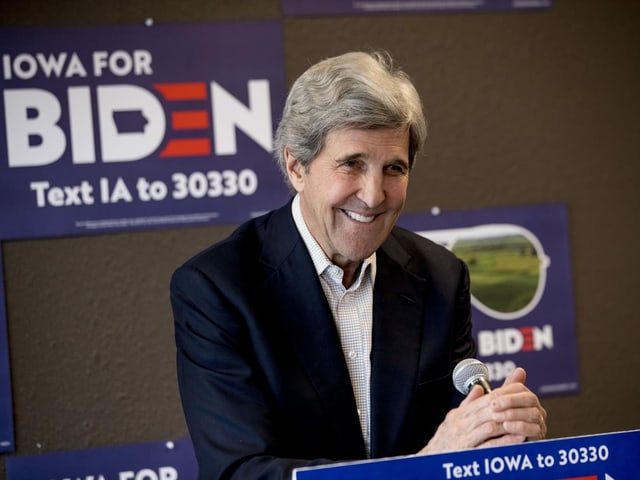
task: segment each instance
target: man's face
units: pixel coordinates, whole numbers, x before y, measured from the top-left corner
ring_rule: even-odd
[[[286,151],[288,176],[300,197],[302,214],[311,233],[330,260],[347,271],[358,267],[361,261],[376,251],[389,234],[404,205],[409,180],[409,162],[408,155],[409,135],[407,129],[343,129],[329,132],[323,149],[312,162],[307,171]]]

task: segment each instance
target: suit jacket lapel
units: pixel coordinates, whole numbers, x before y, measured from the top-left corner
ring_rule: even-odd
[[[274,213],[274,218],[267,230],[264,239],[264,262],[275,271],[270,278],[268,287],[278,314],[276,319],[307,374],[327,412],[327,418],[334,426],[336,433],[336,441],[342,444],[343,451],[352,453],[353,457],[363,457],[364,446],[354,397],[336,326],[312,262],[305,245],[298,233],[290,213],[290,204]]]
[[[408,436],[411,425],[407,425],[407,415],[410,410],[415,387],[417,383],[418,365],[422,340],[422,330],[423,294],[426,280],[416,277],[405,270],[410,258],[391,236],[377,253],[378,273],[376,277],[374,296],[371,397],[372,401],[371,425],[372,437],[371,442],[372,456],[387,456]]]

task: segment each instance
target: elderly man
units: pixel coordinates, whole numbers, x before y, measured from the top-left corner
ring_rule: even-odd
[[[176,271],[170,284],[176,331],[178,376],[184,411],[198,460],[201,479],[287,479],[295,467],[349,460],[446,451],[543,438],[546,432],[546,413],[535,395],[524,386],[525,372],[518,368],[504,384],[486,396],[479,385],[463,400],[451,383],[452,370],[460,360],[476,355],[476,347],[471,334],[469,280],[466,265],[445,249],[395,225],[405,203],[411,169],[427,133],[420,98],[407,75],[395,67],[387,54],[353,52],[319,62],[301,75],[291,88],[276,136],[276,157],[294,196],[285,206],[241,225],[229,238],[205,250]]]

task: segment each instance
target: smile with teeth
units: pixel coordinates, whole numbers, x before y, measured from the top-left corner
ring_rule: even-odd
[[[350,218],[356,221],[363,223],[368,223],[372,222],[375,218],[375,216],[365,216],[352,211],[344,210],[342,211]]]

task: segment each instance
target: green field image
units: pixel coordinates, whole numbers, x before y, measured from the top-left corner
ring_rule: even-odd
[[[524,308],[534,297],[539,282],[540,260],[532,243],[524,236],[520,234],[511,234],[502,236],[472,238],[458,240],[451,250],[460,258],[466,262],[469,268],[471,283],[471,292],[476,299],[492,310],[504,313],[512,313]]]

